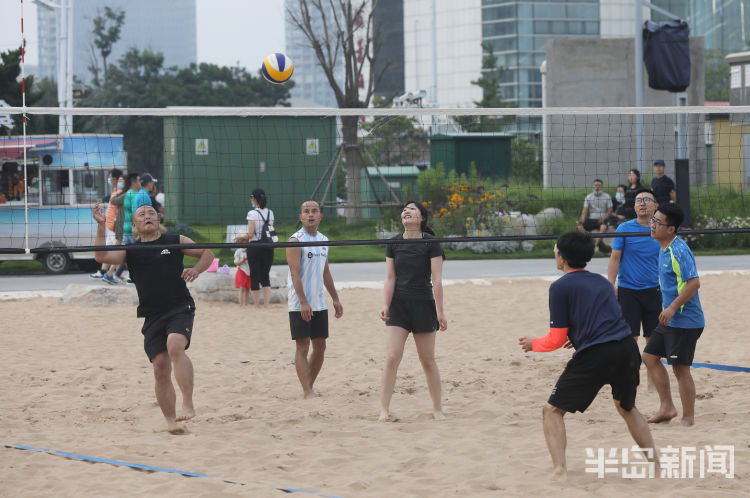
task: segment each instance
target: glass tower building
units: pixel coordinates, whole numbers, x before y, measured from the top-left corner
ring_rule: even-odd
[[[498,66],[505,68],[502,77],[502,97],[504,101],[515,104],[519,107],[542,107],[542,95],[540,65],[544,61],[547,40],[553,38],[600,38],[600,7],[599,0],[518,0],[514,1],[492,0],[482,0],[482,40],[493,47],[494,54],[498,57]]]

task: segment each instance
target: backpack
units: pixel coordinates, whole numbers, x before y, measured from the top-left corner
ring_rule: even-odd
[[[270,214],[268,218],[264,218],[260,210],[258,209],[259,214],[264,223],[262,227],[259,242],[278,242],[278,237],[273,226],[269,224]]]

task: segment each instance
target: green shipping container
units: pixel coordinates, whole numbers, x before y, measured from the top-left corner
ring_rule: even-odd
[[[252,209],[250,195],[254,188],[262,188],[267,194],[269,207],[278,219],[292,219],[297,217],[300,204],[310,197],[334,156],[336,148],[336,117],[169,117],[164,119],[164,176],[163,183],[166,196],[165,217],[177,223],[240,224],[245,222],[247,212]],[[326,202],[335,202],[335,192],[329,192]],[[334,209],[326,209],[326,215],[334,215]]]
[[[513,136],[508,134],[486,133],[463,133],[465,134],[437,135],[430,136],[430,161],[433,168],[442,163],[445,171],[455,170],[459,174],[468,174],[472,161],[481,177],[509,180],[512,171],[511,141]]]
[[[364,174],[362,180],[362,192],[363,202],[367,204],[375,204],[378,199],[382,202],[393,202],[390,192],[392,188],[401,201],[405,201],[405,187],[413,187],[412,192],[416,189],[417,178],[420,171],[417,166],[379,166],[380,171],[387,182],[387,186],[374,167],[368,167],[368,172],[372,180],[372,186]],[[376,207],[363,208],[363,218],[368,219],[378,219],[382,218],[381,209]],[[377,195],[377,199],[373,192],[373,185]]]

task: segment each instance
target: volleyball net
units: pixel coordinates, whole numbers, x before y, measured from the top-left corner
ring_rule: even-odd
[[[155,109],[25,108],[27,121],[65,115],[71,125],[62,134],[26,135],[22,132],[24,108],[7,108],[14,133],[0,138],[0,252],[88,251],[94,244],[95,224],[90,213],[94,202],[108,203],[114,186],[107,182],[112,169],[154,177],[153,196],[163,207],[164,225],[210,247],[231,248],[236,234],[246,230],[251,191],[262,188],[275,217],[281,247],[294,231],[300,204],[309,198],[320,202],[326,222],[353,227],[349,238],[344,227],[332,245],[375,245],[400,231],[400,206],[409,199],[422,203],[430,213],[428,224],[450,249],[492,253],[531,249],[535,242],[552,240],[565,231],[575,229],[595,180],[601,181],[603,193],[589,206],[587,216],[599,216],[598,209],[612,207],[607,223],[609,231],[635,213],[623,209],[617,187],[628,189],[630,170],[637,170],[642,187],[653,185],[655,161],[664,161],[666,174],[674,183],[676,201],[688,213],[689,242],[695,247],[750,247],[750,209],[744,192],[750,187],[750,107],[489,109],[429,109],[169,108]]]

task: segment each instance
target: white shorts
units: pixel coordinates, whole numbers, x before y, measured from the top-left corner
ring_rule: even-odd
[[[114,245],[118,245],[117,242],[115,232],[107,228],[106,229],[106,244],[107,246]]]

